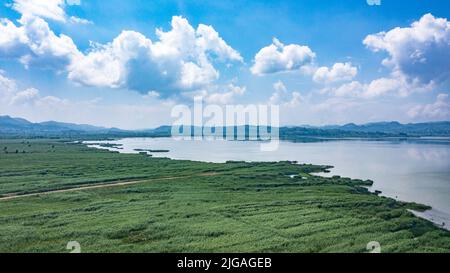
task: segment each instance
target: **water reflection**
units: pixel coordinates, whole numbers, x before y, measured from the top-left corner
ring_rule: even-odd
[[[449,150],[443,149],[423,150],[422,150],[415,148],[409,148],[408,151],[408,155],[412,158],[419,161],[425,161],[435,163],[439,163],[449,158],[450,158]]]

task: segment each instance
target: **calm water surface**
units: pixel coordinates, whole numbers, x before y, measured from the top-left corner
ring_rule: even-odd
[[[339,175],[347,177],[373,180],[375,183],[371,190],[380,190],[384,195],[400,200],[420,203],[432,206],[433,210],[418,215],[431,220],[438,224],[445,224],[446,228],[450,228],[450,139],[441,139],[409,141],[377,141],[347,140],[311,143],[303,143],[281,142],[277,152],[261,152],[259,142],[217,141],[196,140],[188,141],[178,141],[171,138],[127,138],[114,141],[110,141],[106,143],[122,144],[122,149],[106,148],[124,153],[139,153],[134,149],[171,150],[167,153],[154,153],[152,156],[209,162],[225,162],[229,160],[250,161],[278,161],[287,160],[320,165],[328,165],[335,166],[330,175]],[[98,148],[98,145],[90,145]]]

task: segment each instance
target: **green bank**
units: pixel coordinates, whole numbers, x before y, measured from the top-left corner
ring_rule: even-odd
[[[78,241],[82,252],[367,252],[367,244],[373,241],[380,242],[382,252],[450,252],[450,233],[425,220],[415,217],[409,210],[426,210],[427,206],[400,202],[370,193],[366,188],[372,182],[339,177],[327,178],[312,175],[326,170],[325,166],[300,165],[293,162],[261,163],[229,162],[225,164],[215,164],[155,158],[144,155],[127,155],[92,149],[81,144],[59,140],[0,140],[0,198],[17,197],[13,199],[0,200],[0,252],[68,252],[65,247],[69,241]],[[27,197],[26,194],[41,194]],[[67,192],[54,192],[75,189]]]

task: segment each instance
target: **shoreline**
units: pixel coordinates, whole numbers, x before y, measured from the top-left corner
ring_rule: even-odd
[[[380,242],[385,252],[449,252],[450,233],[415,215],[410,210],[425,210],[426,206],[398,201],[371,193],[365,187],[371,185],[371,180],[366,181],[341,177],[323,178],[313,174],[327,170],[330,166],[299,164],[293,161],[250,163],[239,161],[212,164],[191,161],[149,157],[141,154],[122,154],[88,147],[84,144],[46,141],[34,142],[2,142],[10,148],[28,147],[26,153],[11,153],[0,158],[3,181],[13,178],[18,181],[9,185],[17,189],[13,192],[40,191],[47,189],[46,181],[56,181],[48,185],[52,188],[72,186],[78,174],[75,170],[83,170],[79,177],[86,188],[20,198],[2,203],[5,209],[0,212],[0,219],[4,220],[1,227],[8,236],[6,241],[0,238],[0,250],[7,252],[58,252],[58,247],[65,246],[67,238],[74,239],[82,243],[89,239],[90,248],[85,248],[86,252],[96,252],[100,245],[107,246],[107,252],[220,252],[224,251],[244,253],[257,251],[261,252],[365,252],[367,243],[374,240]],[[95,179],[96,176],[124,179],[145,175],[154,177],[154,183],[141,183],[110,185],[97,184],[106,179]],[[31,228],[35,233],[27,233],[26,241],[21,243],[19,236]],[[205,174],[219,172],[220,176],[191,176],[195,173]],[[165,182],[163,177],[174,176],[170,182]],[[166,245],[172,242],[179,242],[168,249]],[[52,166],[53,170],[43,170],[43,166]],[[27,168],[27,173],[20,172],[17,168]],[[41,175],[39,179],[32,178],[33,173]],[[8,193],[7,183],[1,190]],[[28,165],[20,165],[26,157]],[[57,180],[51,179],[51,174],[56,174]],[[129,171],[122,175],[121,169]]]
[[[450,217],[436,220],[436,213],[438,213],[431,205],[428,209],[429,213],[424,213],[427,211],[411,211],[418,217],[424,219],[432,223],[437,227],[450,231]],[[127,152],[123,151],[123,144],[111,144],[114,146],[102,145],[104,141],[100,141],[97,143],[85,143],[90,141],[84,141],[81,143],[88,147],[96,149],[104,150],[128,154],[134,154],[139,153],[141,149],[135,149],[131,152]],[[398,202],[413,203],[417,204],[415,200],[411,200],[411,201],[399,199],[395,196],[387,195],[378,188],[376,188],[376,180],[372,185],[367,187],[370,192],[379,196],[389,198]],[[333,173],[334,166],[328,166],[329,168],[323,172],[314,174],[316,175],[329,178],[335,175],[340,176],[343,174]],[[366,141],[366,139],[355,138],[351,139],[342,139],[328,140],[335,141]],[[450,140],[450,138],[442,138],[409,138],[416,140],[420,139],[429,140]],[[124,138],[120,139],[115,139],[111,141],[118,141],[130,138]],[[290,140],[280,140],[291,143],[297,143]],[[211,163],[215,162],[201,161],[194,161],[196,162]],[[386,137],[381,140],[371,140],[374,141],[386,141]],[[246,161],[252,163],[258,163],[258,161]],[[391,140],[394,139],[401,141],[403,141],[397,138],[390,138]],[[168,157],[172,160],[181,160],[179,159],[175,159]],[[347,177],[354,180],[359,178],[355,178]],[[421,204],[419,205],[430,206],[427,204]],[[109,140],[105,140],[106,145],[108,141]],[[149,155],[154,156],[153,154],[149,153]],[[450,214],[446,215],[450,216]]]

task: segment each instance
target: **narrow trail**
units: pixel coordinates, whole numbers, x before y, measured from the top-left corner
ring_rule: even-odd
[[[14,200],[15,199],[30,197],[40,196],[58,193],[62,193],[78,191],[85,190],[97,189],[115,187],[125,186],[138,184],[151,182],[173,180],[186,178],[201,177],[205,177],[216,176],[220,173],[202,173],[202,174],[186,176],[163,177],[161,178],[148,179],[132,181],[122,182],[113,182],[111,183],[80,187],[57,190],[46,191],[37,193],[23,194],[12,195],[3,197],[0,197],[0,201]]]

